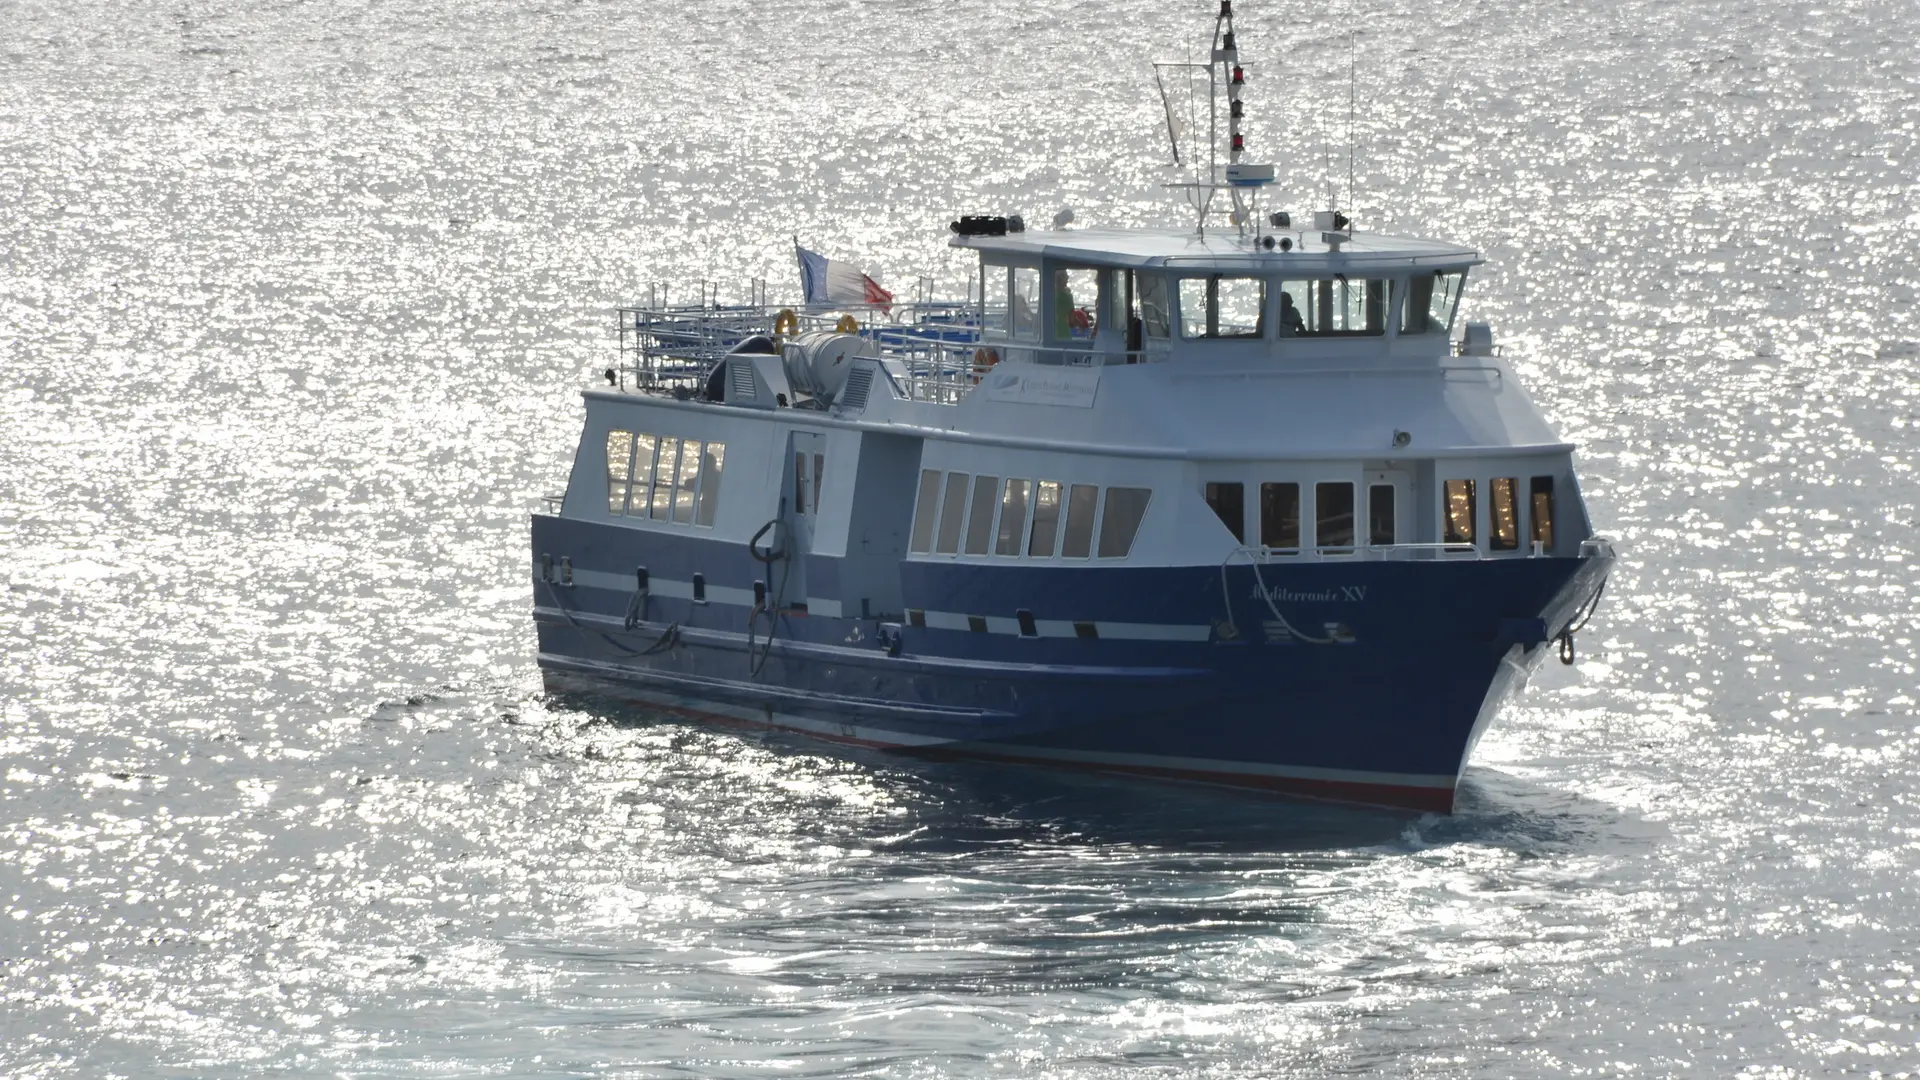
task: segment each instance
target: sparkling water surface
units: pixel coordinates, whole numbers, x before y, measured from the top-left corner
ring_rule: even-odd
[[[527,513],[566,482],[583,386],[611,361],[611,308],[667,281],[673,298],[796,289],[791,240],[858,262],[899,291],[966,281],[941,229],[955,213],[1075,210],[1081,224],[1174,222],[1147,62],[1201,49],[1211,2],[352,3],[13,1],[0,54],[0,432],[0,765],[0,1071],[10,1076],[1228,1076],[1909,1075],[1920,1060],[1920,729],[1915,692],[1917,103],[1920,9],[1874,2],[1240,5],[1253,151],[1281,162],[1281,206],[1352,206],[1360,225],[1464,241],[1490,259],[1468,295],[1579,457],[1594,518],[1624,555],[1575,668],[1546,670],[1480,745],[1451,818],[1320,807],[1023,769],[937,764],[702,728],[539,690],[526,570]]]

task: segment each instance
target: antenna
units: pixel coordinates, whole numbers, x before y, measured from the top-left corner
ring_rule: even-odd
[[[1348,130],[1349,211],[1357,210],[1357,199],[1355,177],[1355,121],[1357,110],[1357,49],[1358,21],[1354,19],[1350,32],[1350,84]],[[1349,2],[1349,18],[1353,18],[1352,12],[1353,4]]]

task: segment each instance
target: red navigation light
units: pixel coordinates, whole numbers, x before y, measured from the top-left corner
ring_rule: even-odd
[[[1237,65],[1233,67],[1232,76],[1232,83],[1236,85],[1243,84],[1245,80],[1243,69]]]
[[[1235,153],[1244,151],[1244,136],[1236,132],[1232,137],[1232,149]]]

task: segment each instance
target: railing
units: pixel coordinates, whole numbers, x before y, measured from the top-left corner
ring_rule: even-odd
[[[672,306],[664,304],[618,308],[619,361],[615,383],[646,393],[697,395],[725,356],[753,336],[790,339],[814,331],[852,332],[871,341],[885,369],[909,399],[944,404],[956,404],[998,363],[1008,361],[1044,365],[1082,367],[1155,361],[1145,351],[1094,350],[1092,340],[1072,346],[1047,346],[982,337],[977,304],[926,301],[882,306],[844,306],[826,310],[758,303],[730,306],[712,303]]]
[[[1294,561],[1415,561],[1457,557],[1461,558],[1482,557],[1523,558],[1544,557],[1548,554],[1543,543],[1534,541],[1528,547],[1508,551],[1486,552],[1476,544],[1459,542],[1334,545],[1290,547],[1242,546],[1236,549],[1233,557],[1244,557],[1262,565]]]

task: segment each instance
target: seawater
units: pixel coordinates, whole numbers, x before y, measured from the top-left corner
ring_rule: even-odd
[[[1080,223],[1176,223],[1146,60],[1198,55],[1211,2],[355,2],[9,3],[0,61],[0,551],[0,1070],[13,1077],[500,1076],[1228,1076],[1911,1075],[1920,1013],[1920,718],[1915,717],[1917,90],[1920,8],[1897,2],[1241,4],[1252,149],[1282,167],[1276,204],[1304,212],[1337,198],[1363,226],[1460,240],[1488,257],[1468,296],[1579,456],[1594,518],[1624,556],[1574,668],[1546,670],[1480,745],[1451,818],[1319,807],[1019,769],[933,764],[708,729],[541,694],[529,616],[526,515],[566,481],[585,385],[611,360],[611,308],[665,281],[673,298],[797,289],[792,240],[859,263],[897,290],[965,285],[941,229],[957,213],[1075,209]]]

